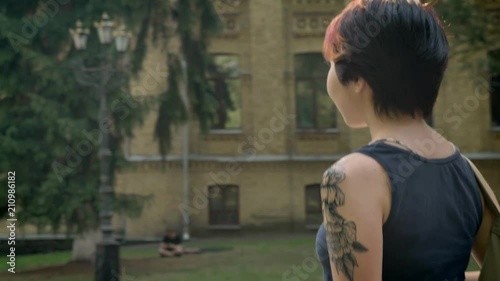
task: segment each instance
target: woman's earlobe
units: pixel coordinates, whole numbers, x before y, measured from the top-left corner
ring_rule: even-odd
[[[365,84],[366,83],[364,79],[360,77],[358,77],[354,82],[354,92],[358,94],[362,92]]]

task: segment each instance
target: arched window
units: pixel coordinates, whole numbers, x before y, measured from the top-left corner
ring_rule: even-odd
[[[239,225],[239,187],[236,185],[213,185],[208,187],[209,209],[209,225]]]

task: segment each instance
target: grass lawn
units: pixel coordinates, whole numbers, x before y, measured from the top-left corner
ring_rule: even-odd
[[[187,247],[214,248],[227,248],[223,252],[210,252],[197,255],[186,255],[180,258],[159,258],[156,253],[156,245],[124,247],[121,250],[121,262],[122,274],[121,281],[184,281],[197,280],[212,281],[239,280],[243,281],[266,280],[288,280],[293,281],[322,280],[322,270],[315,256],[314,249],[314,235],[305,236],[303,235],[277,239],[270,238],[264,239],[218,239],[200,240],[187,243]],[[16,274],[6,273],[7,267],[5,254],[1,259],[0,272],[0,280],[25,281],[92,281],[94,272],[92,266],[88,264],[68,263],[71,257],[71,252],[61,252],[52,254],[21,256],[16,259]],[[472,262],[469,269],[473,270],[478,267]]]

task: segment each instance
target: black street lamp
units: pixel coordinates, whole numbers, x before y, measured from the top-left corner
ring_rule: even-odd
[[[96,254],[96,262],[95,281],[119,281],[120,274],[119,259],[119,243],[113,238],[112,217],[112,207],[114,192],[110,177],[110,162],[112,154],[109,141],[111,121],[108,108],[107,95],[108,82],[111,80],[114,71],[110,58],[100,66],[92,68],[85,67],[81,61],[78,67],[76,77],[79,83],[86,86],[94,87],[100,97],[99,126],[102,136],[99,149],[100,171],[100,185],[99,189],[100,199],[100,228],[102,235],[102,240],[97,243]],[[121,26],[118,30],[114,30],[115,23],[109,19],[108,15],[104,13],[100,22],[95,22],[94,25],[96,27],[100,43],[104,45],[110,44],[115,38],[115,46],[118,52],[126,52],[131,34],[127,32],[125,26]],[[69,30],[77,50],[86,50],[87,40],[90,30],[82,27],[81,21],[77,21],[76,25],[76,29]]]

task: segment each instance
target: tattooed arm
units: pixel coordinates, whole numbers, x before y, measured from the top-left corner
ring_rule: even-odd
[[[324,222],[329,255],[332,270],[333,280],[338,281],[382,281],[382,226],[387,217],[390,206],[390,194],[387,177],[380,166],[369,157],[359,154],[352,154],[337,162],[324,173],[321,188],[321,194]]]

